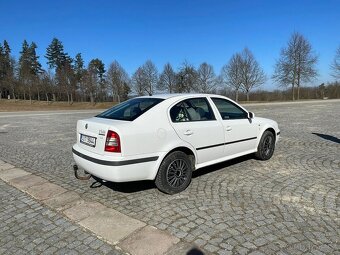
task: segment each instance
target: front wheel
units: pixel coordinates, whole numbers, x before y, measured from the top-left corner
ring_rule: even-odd
[[[193,167],[188,155],[180,151],[176,151],[171,153],[165,158],[161,164],[155,180],[155,183],[158,189],[163,192],[169,194],[173,194],[178,193],[186,189],[190,185],[192,175]]]
[[[273,133],[267,130],[267,131],[264,132],[262,136],[258,146],[257,151],[255,154],[256,157],[261,160],[269,160],[272,156],[274,152],[275,146],[275,138]]]

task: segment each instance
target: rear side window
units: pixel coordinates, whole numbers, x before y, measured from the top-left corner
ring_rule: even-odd
[[[170,115],[172,122],[179,122],[198,121],[202,121],[215,120],[215,117],[208,102],[207,102],[206,98],[194,98],[192,99],[188,99],[181,102],[172,107],[170,111]]]
[[[220,98],[212,98],[212,100],[216,106],[220,113],[221,117],[223,120],[230,119],[240,119],[247,118],[247,112],[237,106],[231,102],[227,100]]]
[[[165,99],[153,98],[135,98],[126,101],[115,106],[103,112],[96,116],[96,117],[103,118],[119,120],[132,121],[137,118],[150,109]]]

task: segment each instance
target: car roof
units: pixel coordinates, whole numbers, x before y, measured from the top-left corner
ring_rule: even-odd
[[[186,98],[191,96],[194,97],[198,97],[215,96],[220,97],[220,95],[209,94],[195,93],[177,93],[172,94],[157,94],[150,96],[142,96],[137,98],[159,98],[163,99],[176,98]]]

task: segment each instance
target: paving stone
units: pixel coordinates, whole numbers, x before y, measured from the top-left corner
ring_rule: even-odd
[[[43,200],[47,199],[52,198],[61,194],[67,191],[67,190],[59,186],[49,182],[45,183],[44,183],[33,186],[28,188],[27,191],[30,195],[39,200]]]
[[[139,255],[159,255],[163,254],[168,250],[174,245],[176,245],[179,241],[179,239],[153,227],[147,226],[133,233],[125,239],[119,243],[119,247],[128,252],[132,254]]]
[[[82,201],[82,202],[78,204],[73,206],[70,208],[63,211],[64,214],[69,218],[75,221],[79,221],[96,214],[108,208],[98,202]]]
[[[48,199],[44,200],[44,204],[45,204],[52,208],[57,210],[58,211],[64,210],[71,207],[81,203],[83,201],[79,195],[78,194],[78,193],[72,191],[68,191]]]
[[[106,209],[79,222],[80,225],[90,230],[97,235],[102,237],[106,240],[113,244],[115,244],[132,233],[145,225],[145,223],[134,219],[118,212],[112,209]]]
[[[31,174],[32,175],[27,175],[13,179],[10,180],[10,184],[17,188],[21,190],[27,190],[27,188],[47,182],[47,180],[35,175]]]
[[[9,168],[11,169],[4,170],[0,172],[0,178],[5,181],[9,181],[16,178],[26,176],[31,174],[19,168]]]
[[[5,164],[2,160],[1,162],[2,162],[0,165],[0,171],[8,170],[9,169],[14,168],[16,167],[10,164],[6,163]]]

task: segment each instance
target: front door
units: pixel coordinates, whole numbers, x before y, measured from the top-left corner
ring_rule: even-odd
[[[245,154],[252,151],[256,148],[257,136],[258,131],[259,127],[250,119],[248,119],[248,115],[246,111],[239,107],[231,101],[221,98],[211,98],[219,112],[222,119],[224,129],[225,137],[224,156],[230,156],[238,154]]]

